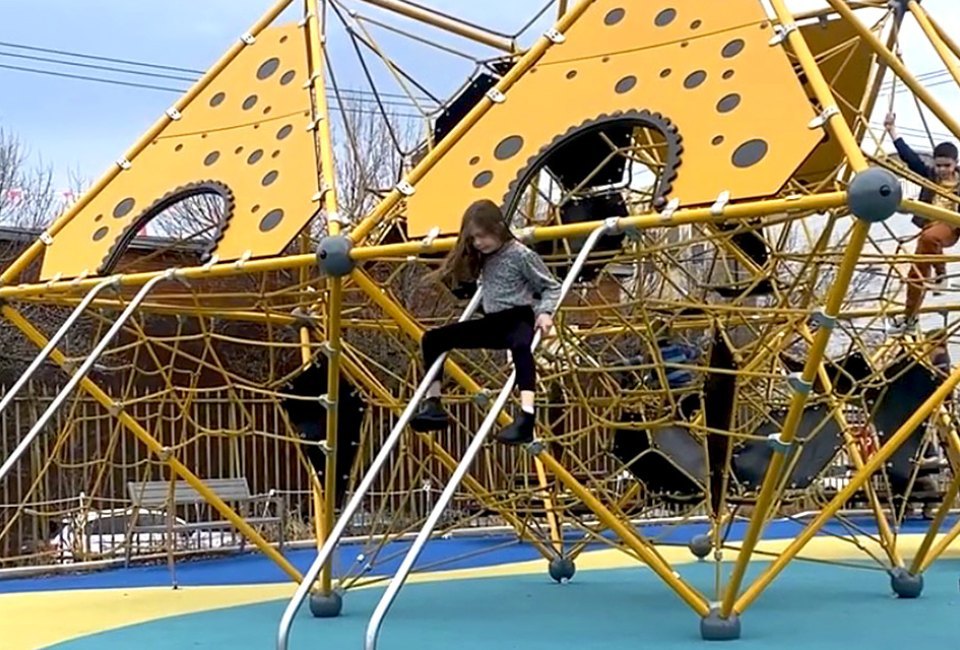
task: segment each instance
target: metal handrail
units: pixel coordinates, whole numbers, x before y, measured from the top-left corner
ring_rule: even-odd
[[[304,576],[284,612],[278,629],[277,644],[278,650],[286,650],[290,632],[294,618],[319,576],[325,564],[343,535],[353,516],[394,449],[418,405],[441,369],[447,355],[443,354],[428,370],[410,401],[381,447],[379,452],[319,550],[316,558]],[[482,295],[482,287],[475,293],[458,322],[463,322],[471,318],[480,304]]]
[[[383,621],[423,549],[463,479],[485,442],[487,436],[493,427],[512,392],[517,377],[514,368],[453,474],[379,602],[369,622],[365,636],[365,650],[376,650]],[[601,237],[614,232],[618,229],[618,219],[612,217],[589,235],[562,284],[558,306],[561,304],[579,275],[589,255]],[[539,330],[534,336],[531,349],[536,350],[541,339]]]
[[[177,278],[177,269],[169,269],[168,271],[149,280],[140,290],[100,341],[47,408],[0,469],[0,483],[44,428],[52,416],[98,360],[105,350],[156,284],[162,281]],[[40,355],[50,354],[55,344],[52,340]],[[114,277],[97,285],[99,287],[118,280]],[[88,305],[94,294],[92,290],[85,301]],[[76,310],[70,317],[76,320],[80,313]],[[61,328],[60,337],[64,328]],[[80,307],[85,307],[83,302]]]
[[[14,398],[49,356],[69,330],[95,298],[106,288],[118,285],[120,276],[114,276],[104,280],[93,287],[85,296],[79,304],[19,378],[0,401],[0,415],[7,408]]]

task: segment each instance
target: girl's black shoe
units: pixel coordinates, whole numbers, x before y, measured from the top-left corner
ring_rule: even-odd
[[[503,444],[514,445],[525,444],[533,441],[535,424],[535,415],[522,410],[517,418],[513,423],[502,430],[496,435],[496,439]]]
[[[440,398],[436,397],[429,397],[423,400],[414,416],[411,418],[410,425],[415,431],[420,432],[440,431],[446,429],[449,425],[449,419],[448,415],[442,406]]]

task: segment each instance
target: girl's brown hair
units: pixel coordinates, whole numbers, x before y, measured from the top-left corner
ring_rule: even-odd
[[[485,199],[477,201],[468,207],[464,214],[458,239],[456,245],[444,259],[439,269],[428,277],[432,280],[440,280],[452,288],[465,283],[474,282],[478,279],[483,262],[483,256],[473,245],[472,238],[478,231],[496,237],[503,245],[515,238],[508,226],[502,210],[494,202]]]

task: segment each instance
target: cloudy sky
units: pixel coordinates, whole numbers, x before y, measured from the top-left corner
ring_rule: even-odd
[[[138,83],[182,91],[196,75],[182,71],[123,67],[147,73],[139,76],[36,59],[46,59],[115,68],[116,63],[83,59],[25,48],[43,48],[201,71],[211,64],[269,7],[269,0],[171,0],[147,3],[127,0],[0,0],[0,128],[16,133],[37,159],[53,166],[60,181],[73,169],[89,180],[98,177],[177,97],[177,92],[115,85],[11,69],[15,67]],[[433,42],[452,46],[468,58],[444,54],[371,25],[371,32],[391,55],[440,97],[451,94],[475,68],[471,57],[492,57],[494,51],[415,24],[357,0],[344,0],[345,4],[398,27],[413,28]],[[421,2],[508,34],[517,32],[548,0],[423,0]],[[928,43],[918,36],[918,27],[909,19],[902,46],[907,65],[917,74],[943,70],[943,66]],[[330,42],[331,56],[342,87],[365,88],[351,45],[338,28]],[[960,25],[960,3],[955,0],[925,0],[924,6],[945,25]],[[921,127],[911,96],[899,96],[897,108],[904,126]],[[946,105],[960,107],[960,96],[951,83],[931,88]],[[520,40],[528,44],[554,15],[551,11]],[[798,11],[822,5],[822,0],[793,0],[790,6]],[[302,3],[298,0],[284,18],[296,21]],[[389,78],[382,67],[373,69],[379,83]],[[945,129],[934,121],[930,127],[941,134]],[[389,93],[399,91],[385,82],[382,88]],[[413,110],[401,102],[393,110]],[[944,82],[943,75],[931,81]]]

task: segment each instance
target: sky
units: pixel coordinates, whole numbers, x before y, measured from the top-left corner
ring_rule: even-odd
[[[11,46],[31,46],[201,70],[205,70],[270,6],[269,0],[171,0],[148,3],[125,0],[0,0],[0,66],[21,66],[185,89],[189,82],[130,76],[30,60],[11,55],[65,58]],[[17,135],[30,152],[33,162],[52,165],[59,183],[65,185],[71,171],[90,181],[98,177],[178,98],[176,93],[118,86],[0,68],[0,127]],[[372,33],[387,52],[442,98],[454,92],[474,69],[474,63],[440,52],[370,25]],[[546,4],[546,0],[420,0],[425,4],[503,32],[515,32]],[[487,57],[497,54],[492,50],[417,24],[357,0],[344,0],[348,5],[394,26],[414,29],[420,35],[472,56]],[[365,88],[361,69],[342,29],[331,32],[330,56],[342,87]],[[901,47],[908,66],[917,74],[943,69],[942,63],[909,18]],[[955,0],[925,0],[923,6],[946,26],[960,24],[960,3]],[[921,127],[911,96],[898,96],[897,111],[904,126]],[[930,89],[948,106],[960,106],[960,96],[951,83]],[[399,92],[382,66],[373,70],[381,90]],[[555,15],[551,10],[520,42],[527,43],[540,34]],[[791,9],[802,10],[823,5],[823,0],[792,0]],[[283,19],[297,21],[302,3],[296,0]],[[930,115],[932,131],[947,131]],[[183,77],[183,72],[162,72]]]

